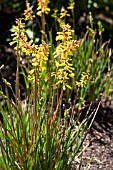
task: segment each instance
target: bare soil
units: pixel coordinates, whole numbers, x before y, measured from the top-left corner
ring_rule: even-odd
[[[82,163],[81,170],[85,170],[84,169],[91,158],[93,159],[92,161],[86,169],[87,170],[113,170],[113,109],[111,108],[103,108],[101,107],[98,112],[96,118],[88,135],[84,143],[84,147],[88,145],[89,143],[89,145],[83,154],[83,158]],[[73,167],[73,170],[78,170],[78,166],[79,162],[78,160]]]

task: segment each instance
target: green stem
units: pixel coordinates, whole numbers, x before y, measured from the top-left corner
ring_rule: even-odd
[[[45,27],[45,15],[46,14],[42,13],[42,18],[41,16],[42,24],[42,40],[44,40]]]

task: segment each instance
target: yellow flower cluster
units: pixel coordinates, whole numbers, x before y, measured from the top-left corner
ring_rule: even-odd
[[[83,72],[81,76],[80,82],[77,82],[76,80],[76,84],[80,89],[80,87],[84,88],[83,87],[85,88],[87,83],[89,79],[90,74],[88,73]]]
[[[27,38],[25,34],[25,23],[22,22],[23,18],[20,19],[16,19],[16,22],[17,26],[13,26],[12,31],[13,32],[15,33],[11,34],[12,37],[13,35],[13,41],[9,44],[12,45],[16,43],[16,45],[15,49],[16,51],[18,47],[20,51],[21,50],[23,45],[23,38],[25,42],[26,40],[27,42]]]
[[[72,59],[73,53],[75,50],[75,48],[79,47],[79,41],[73,40],[72,37],[73,30],[71,30],[71,26],[68,24],[66,24],[62,26],[62,32],[58,32],[57,34],[58,34],[56,38],[57,42],[59,39],[61,42],[57,47],[55,53],[54,52],[54,57],[56,65],[56,73],[54,72],[52,76],[55,76],[57,83],[56,81],[56,85],[61,84],[63,85],[63,90],[67,89],[65,88],[67,87],[71,89],[71,86],[69,86],[68,81],[70,78],[74,78],[74,74],[73,71],[74,69],[72,63]]]
[[[62,7],[59,15],[58,10],[59,9],[54,9],[54,13],[51,15],[54,19],[55,17],[56,22],[57,20],[60,25],[61,26],[65,24],[65,20],[67,16],[68,17],[71,15],[67,13],[69,12],[63,7]]]
[[[102,25],[101,21],[98,21],[98,25],[99,35],[102,35],[102,33],[104,30],[103,26]]]
[[[49,51],[49,45],[47,45],[45,41],[42,41],[42,45],[41,43],[40,46],[36,46],[35,44],[35,48],[33,49],[35,49],[32,54],[33,58],[34,57],[32,61],[32,66],[34,66],[34,70],[33,68],[30,72],[29,70],[29,80],[33,82],[35,81],[35,77],[34,73],[38,73],[38,77],[37,82],[38,84],[41,73],[40,75],[40,73],[45,71],[46,73],[47,66],[46,68],[46,63],[48,59],[48,56],[50,52]]]
[[[73,10],[74,10],[75,4],[74,0],[69,0],[69,4],[68,9]]]
[[[63,7],[61,8],[60,17],[61,19],[67,16],[69,16],[71,15],[67,13],[69,12]]]
[[[34,20],[32,19],[36,16],[33,14],[33,12],[32,8],[34,7],[29,5],[31,4],[26,1],[26,8],[28,9],[24,10],[25,21],[26,20]]]
[[[38,9],[37,15],[42,16],[43,13],[48,14],[50,10],[50,7],[49,9],[48,4],[51,2],[48,0],[38,0],[38,6],[37,11]]]
[[[47,59],[48,61],[49,49],[49,45],[47,45],[45,41],[42,41],[42,44],[40,46],[33,44],[33,40],[28,41],[28,39],[26,35],[26,32],[24,26],[25,28],[25,24],[23,22],[22,24],[22,19],[18,19],[20,20],[16,20],[16,22],[17,26],[14,26],[13,31],[15,33],[11,35],[14,36],[13,40],[14,41],[9,44],[12,45],[16,43],[17,44],[15,48],[13,49],[26,53],[26,55],[31,56],[33,56],[34,57],[32,61],[32,66],[34,66],[34,70],[33,68],[29,73],[29,80],[34,81],[35,77],[34,76],[34,71],[38,71],[38,75],[41,76],[39,75],[41,71],[46,71],[46,66],[45,66]]]
[[[27,55],[31,55],[34,50],[35,45],[33,44],[33,40],[28,41],[28,36],[27,38],[25,27],[25,23],[22,22],[23,18],[21,19],[16,19],[16,22],[17,26],[13,26],[12,32],[13,32],[15,33],[11,34],[14,38],[13,37],[13,41],[9,44],[12,45],[16,43],[16,45],[14,49],[17,51],[19,50],[19,51],[27,53],[25,54]]]
[[[59,26],[61,26],[62,30],[61,32],[57,32],[56,41],[60,42],[59,43],[55,50],[54,55],[54,59],[52,62],[54,66],[53,67],[55,68],[51,68],[55,71],[52,71],[51,75],[54,79],[53,82],[54,80],[53,86],[57,88],[60,86],[58,85],[62,85],[64,91],[66,88],[66,87],[71,89],[71,87],[69,84],[70,79],[73,79],[74,77],[74,70],[72,62],[73,52],[74,54],[75,49],[79,47],[79,41],[74,40],[72,36],[74,31],[72,30],[70,25],[68,24],[61,25],[63,24],[63,23]],[[15,26],[13,30],[14,34],[13,33],[14,39],[13,37],[13,42],[10,43],[11,45],[15,43],[16,43],[16,45],[15,50],[20,51],[26,53],[26,55],[31,56],[33,57],[32,61],[32,65],[33,67],[31,71],[29,71],[29,79],[32,83],[36,81],[37,81],[38,85],[42,74],[46,82],[48,80],[47,67],[48,55],[49,57],[50,52],[50,48],[48,44],[44,41],[38,46],[33,43],[33,40],[28,41],[27,34],[26,35],[25,24],[21,21],[24,19],[17,19],[16,22],[17,26]]]

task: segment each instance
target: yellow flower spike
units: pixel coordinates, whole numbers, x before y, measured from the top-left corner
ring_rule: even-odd
[[[36,16],[33,14],[33,9],[32,11],[33,6],[30,7],[30,3],[27,2],[27,0],[26,1],[26,10],[24,10],[25,21],[26,20],[34,20],[32,19]]]
[[[89,12],[89,19],[91,27],[93,28],[93,21],[92,12]]]
[[[67,16],[69,16],[71,15],[67,13],[69,12],[63,7],[61,9],[60,17],[61,19]]]
[[[34,50],[33,54],[31,55],[35,58],[32,59],[32,64],[35,68],[39,68],[35,70],[39,71],[38,72],[39,78],[41,77],[41,72],[46,72],[46,65],[45,67],[46,62],[48,59],[49,52],[49,48],[50,46],[45,43],[47,42],[42,41],[42,44],[39,46],[33,46]],[[47,79],[45,76],[45,81],[47,81]],[[38,85],[39,81],[39,79],[37,83]]]
[[[50,8],[48,6],[50,2],[49,0],[36,0],[38,1],[38,5],[37,12],[38,10],[37,15],[40,16],[44,13],[47,14],[50,12]]]
[[[23,18],[20,19],[16,19],[16,22],[17,26],[13,26],[12,31],[12,32],[16,32],[13,34],[12,33],[13,38],[13,42],[10,43],[10,45],[16,44],[14,45],[17,46],[13,48],[17,51],[19,48],[20,51],[25,52],[27,51],[25,46],[25,42],[26,44],[28,39],[25,33],[25,23],[21,22],[23,21]],[[18,45],[18,48],[17,47]]]
[[[46,63],[48,59],[48,56],[50,52],[50,45],[46,44],[45,40],[44,42],[43,40],[42,43],[40,46],[33,44],[33,40],[28,41],[28,37],[27,37],[25,29],[25,24],[21,21],[24,19],[18,19],[20,20],[16,20],[16,22],[17,26],[14,26],[13,32],[14,32],[12,36],[13,36],[13,42],[10,43],[10,45],[14,45],[14,43],[16,47],[14,48],[16,51],[18,50],[25,53],[26,55],[33,56],[32,63],[33,68],[29,73],[28,71],[28,76],[29,80],[33,83],[35,80],[35,75],[38,75],[37,84],[39,84],[39,79],[40,79],[42,75],[43,77],[44,79],[44,76],[43,76],[46,73],[42,74],[42,72],[46,72]]]
[[[88,81],[90,74],[88,73],[83,72],[81,76],[82,76],[80,80],[80,82],[76,82],[76,85],[79,87],[84,87],[85,89],[86,85],[87,81]]]
[[[72,36],[73,32],[73,30],[71,30],[71,26],[69,24],[65,24],[60,28],[62,28],[62,32],[58,32],[57,35],[56,39],[57,41],[60,40],[60,44],[57,47],[55,53],[54,51],[54,56],[56,67],[57,71],[56,69],[56,74],[57,76],[55,77],[56,81],[56,85],[62,84],[63,86],[63,90],[67,89],[66,88],[66,87],[70,89],[71,89],[70,85],[68,83],[70,78],[74,78],[74,74],[73,72],[74,68],[73,67],[72,60],[71,56],[73,56],[73,54],[76,48],[78,48],[80,44],[79,41],[73,40]]]
[[[54,12],[51,16],[56,19],[58,19],[58,9],[54,9]]]
[[[75,4],[74,0],[69,0],[69,6],[67,8],[71,10],[74,10]]]
[[[96,36],[95,35],[95,31],[91,28],[88,26],[86,26],[87,29],[92,37]]]
[[[103,26],[102,25],[101,21],[98,21],[98,25],[99,35],[101,35],[104,30]]]

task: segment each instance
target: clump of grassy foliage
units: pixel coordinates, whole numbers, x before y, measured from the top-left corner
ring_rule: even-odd
[[[93,19],[91,13],[89,14],[90,18],[90,26],[92,27],[87,26],[87,31],[82,40],[81,43],[80,47],[79,47],[74,56],[75,56],[73,60],[75,79],[79,88],[78,96],[79,102],[79,106],[81,109],[82,103],[85,101],[83,100],[94,101],[98,101],[105,97],[105,95],[109,95],[111,87],[109,87],[110,81],[111,70],[112,70],[109,64],[110,62],[110,58],[112,54],[112,53],[111,49],[107,48],[109,47],[109,41],[102,43],[102,33],[104,30],[100,21],[98,21],[98,30],[94,30],[93,25]],[[83,84],[85,84],[85,88],[83,88]],[[96,38],[97,36],[98,33],[98,38]],[[105,71],[106,69],[106,73]]]
[[[85,118],[79,125],[75,119],[74,106],[77,98],[79,110],[87,95],[91,97],[91,98],[99,96],[101,92],[107,88],[107,83],[103,88],[101,87],[104,83],[104,71],[108,62],[110,55],[108,50],[107,43],[103,44],[96,40],[95,36],[95,32],[92,27],[92,21],[91,24],[91,28],[88,27],[88,31],[81,41],[74,38],[75,36],[74,32],[69,24],[65,21],[67,16],[69,16],[68,11],[62,8],[59,15],[57,9],[53,15],[54,19],[59,28],[56,37],[56,47],[54,47],[51,31],[49,34],[49,38],[47,38],[46,31],[46,21],[45,17],[49,12],[50,10],[48,6],[50,0],[38,0],[37,16],[41,16],[41,24],[42,41],[40,45],[35,44],[35,36],[30,41],[27,36],[25,24],[26,19],[32,23],[32,28],[34,31],[33,24],[35,17],[29,3],[26,1],[27,8],[24,13],[25,18],[16,19],[16,26],[13,27],[13,41],[9,44],[14,45],[14,48],[17,52],[16,90],[15,93],[10,85],[4,78],[3,80],[6,87],[6,94],[3,94],[2,90],[0,91],[0,95],[2,95],[6,102],[6,107],[0,107],[0,110],[4,117],[4,124],[1,124],[0,141],[1,148],[0,163],[1,167],[5,170],[14,169],[12,170],[22,169],[26,170],[35,169],[50,170],[54,169],[59,170],[68,169],[70,170],[76,159],[80,158],[84,150],[83,145],[85,138],[97,112],[98,108],[93,111],[90,116]],[[23,72],[26,88],[26,96],[24,105],[20,97],[20,85],[19,81],[20,67]],[[64,110],[63,117],[62,114],[63,96],[65,95],[68,101],[74,88],[76,92],[75,99],[73,105]],[[22,52],[23,53],[32,58],[31,64],[28,60],[28,67],[26,67],[27,76],[24,72],[24,70],[20,62]],[[12,101],[8,96],[7,86],[11,89],[16,101]],[[72,16],[74,11],[74,1],[70,0],[70,5],[68,9],[71,9]],[[99,25],[100,37],[103,30]],[[91,123],[89,124],[89,119]],[[79,168],[80,170],[81,162]],[[87,113],[88,114],[90,107]]]

